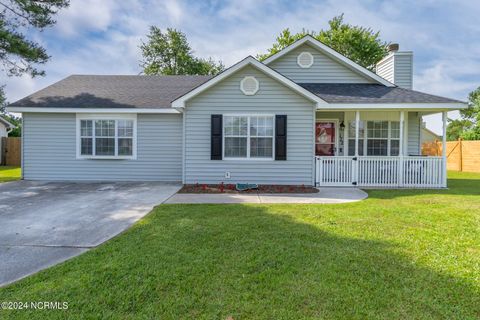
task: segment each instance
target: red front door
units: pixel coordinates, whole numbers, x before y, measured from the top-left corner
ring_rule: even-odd
[[[316,122],[315,151],[316,156],[335,156],[335,147],[336,131],[335,122],[324,121],[326,122],[320,121],[322,122]]]

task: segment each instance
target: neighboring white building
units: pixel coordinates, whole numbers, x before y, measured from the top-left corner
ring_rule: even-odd
[[[0,117],[0,165],[4,164],[4,152],[2,143],[3,143],[2,138],[8,136],[8,132],[12,130],[15,126],[6,120],[4,118]]]
[[[14,128],[15,128],[15,126],[6,120],[4,118],[0,117],[0,138],[2,137],[6,137],[8,136],[8,132]]]
[[[442,136],[435,133],[427,128],[426,127],[425,123],[423,121],[421,131],[421,144],[428,142],[442,141]]]

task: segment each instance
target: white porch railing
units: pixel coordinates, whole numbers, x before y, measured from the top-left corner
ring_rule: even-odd
[[[351,186],[389,188],[439,188],[446,187],[444,176],[446,172],[442,157],[398,157],[376,156],[349,157],[345,156],[336,156],[332,157],[315,157],[316,169],[316,184],[319,186]]]

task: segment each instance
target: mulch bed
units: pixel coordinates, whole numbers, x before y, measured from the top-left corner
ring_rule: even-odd
[[[204,194],[221,193],[238,194],[261,193],[316,193],[320,190],[310,186],[298,185],[259,185],[258,189],[249,190],[245,191],[237,191],[235,184],[185,184],[177,193],[193,193]]]

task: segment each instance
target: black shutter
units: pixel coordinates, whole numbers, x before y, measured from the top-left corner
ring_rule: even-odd
[[[275,160],[287,160],[287,115],[276,115],[275,124]]]
[[[222,119],[222,115],[214,114],[212,115],[211,116],[211,160],[222,160],[222,136],[223,132]]]

